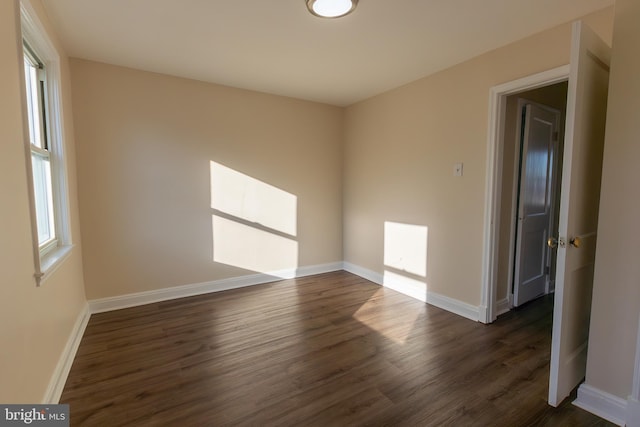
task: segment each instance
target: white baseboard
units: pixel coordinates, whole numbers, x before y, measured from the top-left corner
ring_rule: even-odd
[[[506,297],[502,300],[497,301],[495,305],[496,309],[496,313],[494,318],[490,318],[489,310],[488,306],[484,305],[480,305],[478,308],[478,321],[487,324],[491,323],[497,319],[497,317],[511,310],[512,306],[511,302],[509,297]]]
[[[432,292],[427,292],[427,303],[448,311],[474,321],[479,321],[480,312],[478,307],[472,305],[449,297]]]
[[[46,391],[42,400],[42,404],[57,404],[61,396],[77,351],[90,317],[89,305],[85,304],[78,316],[53,373]]]
[[[347,262],[343,262],[343,269],[346,271],[366,279],[379,285],[383,285],[383,275],[373,271],[357,265]]]
[[[582,383],[578,389],[577,398],[573,403],[576,406],[600,417],[610,422],[620,426],[624,426],[627,415],[627,400],[614,395],[589,385]]]
[[[479,321],[480,315],[480,308],[464,302],[427,290],[425,294],[421,295],[413,290],[407,292],[402,289],[402,283],[398,282],[395,278],[393,280],[385,279],[385,276],[381,274],[368,269],[348,262],[344,262],[343,269],[353,274],[357,275],[382,286],[390,288],[425,302],[429,304],[456,314],[474,321]]]
[[[482,323],[487,324],[491,323],[496,319],[490,319],[488,307],[485,305],[482,305],[478,306],[478,321]]]
[[[497,315],[498,316],[507,312],[511,310],[510,302],[508,297],[505,297],[504,299],[497,301],[497,306],[496,304],[497,312],[496,311]]]
[[[91,313],[99,313],[180,298],[228,290],[267,283],[280,280],[306,276],[342,270],[343,266],[342,262],[300,267],[295,269],[279,271],[268,274],[255,274],[207,282],[185,285],[148,291],[92,300],[88,302]]]
[[[629,427],[640,427],[640,402],[632,397],[630,397],[627,402],[627,408],[626,425]]]

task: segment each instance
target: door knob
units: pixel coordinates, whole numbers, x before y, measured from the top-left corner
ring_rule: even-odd
[[[549,237],[551,238],[548,238],[547,243],[548,247],[552,248],[552,249],[557,247],[557,243],[558,243],[557,239],[553,237]]]
[[[570,239],[570,244],[576,248],[579,248],[581,245],[581,239],[577,236]]]

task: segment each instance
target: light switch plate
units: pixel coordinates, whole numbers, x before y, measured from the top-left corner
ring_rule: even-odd
[[[463,176],[463,163],[455,163],[454,166],[454,171],[453,175],[457,177]]]

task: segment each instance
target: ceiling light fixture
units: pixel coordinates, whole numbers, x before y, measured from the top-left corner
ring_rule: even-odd
[[[358,0],[306,0],[307,7],[312,14],[319,17],[328,18],[336,18],[344,16],[352,12],[356,7]]]

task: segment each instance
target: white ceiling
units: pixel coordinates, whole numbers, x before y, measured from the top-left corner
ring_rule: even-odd
[[[514,41],[613,4],[615,0],[361,0],[355,12],[346,17],[334,20],[320,19],[309,14],[303,0],[43,0],[46,10],[70,56],[270,93],[344,106],[412,81]]]

